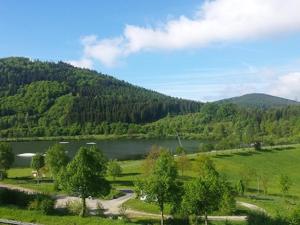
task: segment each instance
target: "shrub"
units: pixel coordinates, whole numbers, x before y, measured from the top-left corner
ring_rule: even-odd
[[[54,208],[55,202],[53,199],[43,199],[40,203],[40,211],[44,214],[48,215],[53,213],[54,212]]]
[[[11,205],[15,205],[21,207],[26,207],[33,198],[33,195],[17,190],[13,190],[5,188],[1,188],[0,191],[0,204],[6,205],[5,204]]]
[[[49,196],[45,195],[37,194],[33,200],[29,202],[28,207],[29,210],[34,210],[41,211],[42,213],[47,215],[53,213],[54,209],[55,201]]]
[[[81,213],[82,209],[82,205],[80,201],[81,200],[70,200],[66,202],[66,208],[68,213],[72,215],[79,215]]]

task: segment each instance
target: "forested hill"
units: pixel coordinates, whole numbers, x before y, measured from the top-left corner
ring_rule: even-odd
[[[254,93],[252,94],[247,94],[242,96],[236,97],[231,98],[218,101],[218,103],[232,103],[236,104],[240,106],[247,107],[267,108],[282,107],[292,105],[300,105],[300,102],[287,99],[270,95],[259,93]]]
[[[140,124],[157,120],[168,115],[176,115],[190,113],[199,111],[202,104],[198,102],[191,101],[174,98],[135,86],[106,75],[89,70],[76,68],[68,64],[61,62],[55,63],[49,62],[33,61],[27,58],[15,57],[0,59],[0,137],[19,136],[41,136],[64,135],[74,135],[86,133],[90,133],[89,129],[93,129],[93,134],[98,129],[97,133],[110,133],[107,129],[107,123],[119,122]]]
[[[243,145],[249,145],[257,140],[267,145],[277,144],[296,143],[300,143],[300,106],[295,105],[291,106],[279,107],[265,109],[241,107],[234,104],[228,104],[206,103],[200,110],[200,112],[177,116],[169,116],[157,121],[144,126],[144,132],[150,134],[152,133],[157,136],[161,137],[173,135],[179,133],[181,137],[202,139],[206,141],[210,140],[216,144],[215,149],[237,148]]]

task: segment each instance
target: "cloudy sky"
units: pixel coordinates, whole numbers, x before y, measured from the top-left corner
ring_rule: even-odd
[[[79,1],[63,0],[42,1],[34,0],[25,1],[11,0],[0,0],[0,57],[17,56],[25,56],[35,59],[56,61],[61,60],[79,67],[91,68],[129,82],[173,96],[203,101],[210,101],[255,92],[266,93],[292,99],[300,99],[300,0],[212,0],[208,1],[194,0],[154,0],[150,1],[130,0],[115,0],[107,1],[91,0]]]

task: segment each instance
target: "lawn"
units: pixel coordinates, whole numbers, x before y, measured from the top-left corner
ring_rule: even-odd
[[[31,211],[24,209],[19,209],[15,207],[6,207],[0,206],[0,218],[7,219],[15,220],[19,221],[37,223],[47,225],[66,225],[70,224],[83,225],[89,224],[90,225],[99,225],[97,224],[106,225],[133,225],[137,223],[131,223],[119,220],[106,219],[98,217],[90,217],[82,218],[78,216],[70,216],[44,215],[37,211]]]

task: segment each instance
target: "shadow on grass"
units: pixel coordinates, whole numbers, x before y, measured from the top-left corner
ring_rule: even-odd
[[[34,178],[30,177],[25,176],[27,177],[12,177],[8,178],[8,179],[17,183],[35,184],[37,183],[37,180]],[[53,183],[53,180],[49,178],[41,178],[39,181],[40,184],[45,183]]]
[[[231,157],[234,155],[232,154],[219,154],[212,157],[217,158],[224,158]]]
[[[247,224],[250,225],[289,225],[290,223],[283,218],[280,217],[272,218],[263,213],[251,212],[250,212],[248,216],[248,220]]]
[[[251,151],[247,152],[240,152],[234,153],[234,155],[245,156],[250,156],[254,155],[261,154],[261,152],[255,151]]]
[[[122,186],[134,186],[134,182],[132,181],[128,181],[114,180],[116,181],[111,181],[112,186],[113,185]]]
[[[142,173],[133,172],[135,173],[124,173],[119,176],[121,177],[133,176],[137,176],[141,174]]]

